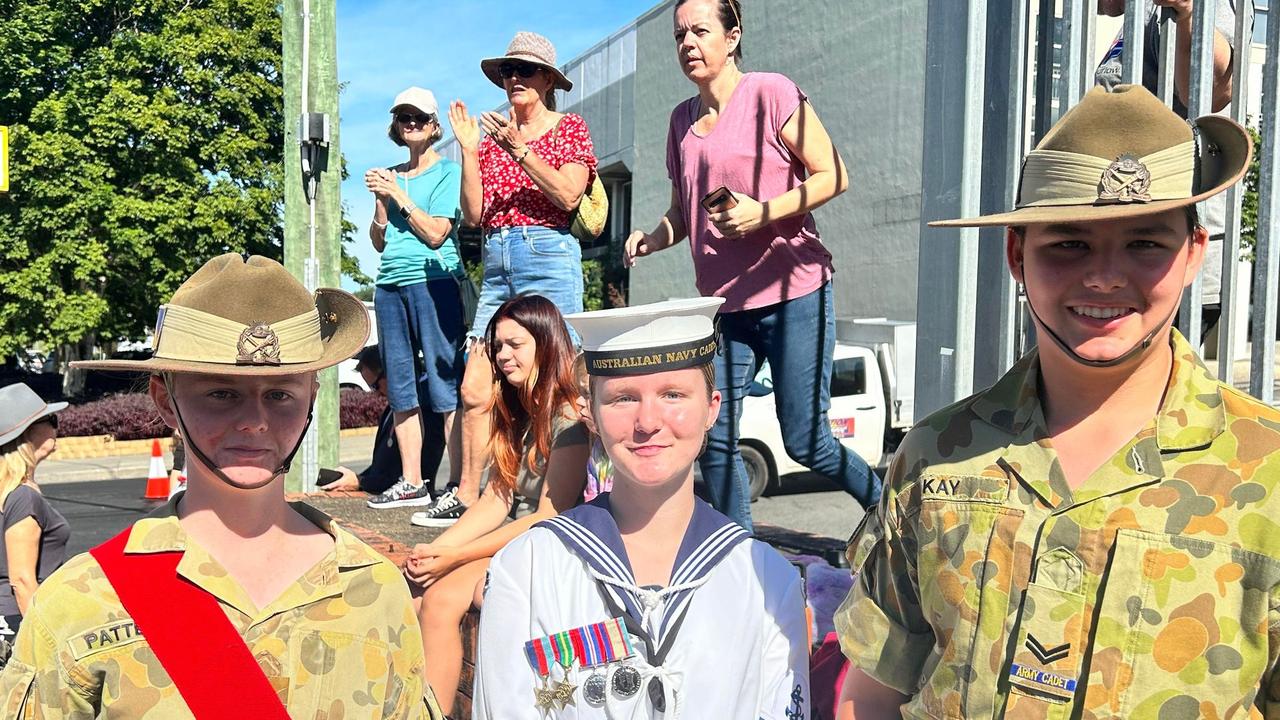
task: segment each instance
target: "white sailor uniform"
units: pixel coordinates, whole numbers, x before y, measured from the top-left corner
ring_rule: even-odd
[[[473,704],[475,720],[603,718],[622,720],[646,718],[713,720],[805,720],[809,718],[808,645],[802,581],[797,570],[769,545],[755,540],[739,526],[700,500],[680,546],[669,587],[660,590],[637,587],[606,495],[539,524],[507,545],[491,562],[481,620]]]

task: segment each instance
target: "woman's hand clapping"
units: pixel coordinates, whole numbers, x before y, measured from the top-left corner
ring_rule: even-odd
[[[515,120],[514,109],[508,117],[499,113],[490,111],[482,114],[480,122],[482,129],[494,140],[497,145],[514,157],[520,158],[526,148],[524,141],[520,139]]]
[[[455,100],[450,104],[449,113],[449,120],[452,131],[460,146],[465,151],[475,151],[478,147],[480,140],[480,131],[478,121],[468,114],[465,104],[459,100]]]
[[[384,201],[394,197],[399,189],[393,172],[384,168],[374,168],[367,171],[364,176],[366,188],[375,195],[377,199]]]

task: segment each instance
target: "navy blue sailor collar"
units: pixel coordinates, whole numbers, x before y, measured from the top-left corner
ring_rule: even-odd
[[[610,497],[608,493],[535,525],[552,531],[570,551],[581,558],[596,575],[613,581],[598,583],[630,615],[639,622],[644,620],[643,588],[638,586],[617,525],[610,511]],[[700,499],[695,499],[695,509],[678,550],[668,588],[679,588],[670,594],[652,630],[656,640],[663,638],[691,601],[696,588],[738,544],[751,538],[750,533]]]

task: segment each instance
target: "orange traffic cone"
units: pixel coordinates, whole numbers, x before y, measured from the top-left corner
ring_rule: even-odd
[[[169,479],[165,466],[160,441],[157,439],[153,441],[148,478],[144,498],[148,500],[167,500],[169,496]]]

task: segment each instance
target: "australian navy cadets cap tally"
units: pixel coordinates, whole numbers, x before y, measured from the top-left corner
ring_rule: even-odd
[[[581,337],[588,374],[599,376],[642,375],[696,367],[711,362],[717,348],[715,316],[724,299],[716,296],[690,299],[672,300],[639,306],[572,314],[565,317]]]

